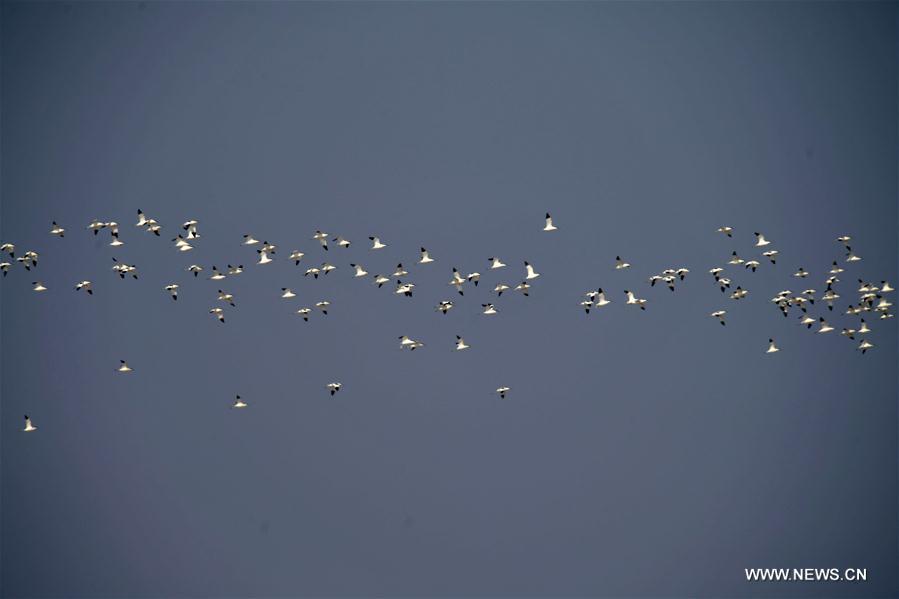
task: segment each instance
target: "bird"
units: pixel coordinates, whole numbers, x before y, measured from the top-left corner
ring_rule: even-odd
[[[186,268],[187,271],[193,273],[194,277],[197,277],[199,273],[203,270],[202,266],[201,266],[194,264]]]
[[[466,344],[464,340],[461,336],[457,335],[456,336],[456,340],[457,338],[455,350],[458,351],[465,350],[463,349],[468,349],[470,346]]]
[[[585,309],[585,313],[588,314],[590,313],[590,309],[594,306],[592,300],[587,299],[589,300],[584,300],[579,302],[579,305]]]
[[[449,310],[453,308],[454,305],[452,301],[440,301],[436,308],[436,310],[441,312],[445,315]]]
[[[59,226],[56,221],[52,221],[52,227],[49,234],[57,236],[61,238],[65,236],[64,235],[65,229]]]
[[[243,271],[243,265],[233,266],[229,264],[227,266],[228,269],[226,273],[230,276],[235,276],[241,274]]]
[[[380,288],[382,287],[384,283],[389,282],[389,277],[382,275],[379,274],[374,276],[374,283]]]
[[[772,338],[769,338],[769,344],[766,353],[774,353],[780,351],[779,349]]]
[[[323,300],[316,303],[315,306],[317,308],[325,315],[327,315],[330,304],[329,300],[328,302]]]
[[[447,283],[451,286],[454,286],[460,295],[465,295],[462,288],[466,280],[461,275],[457,269],[453,267],[453,275],[452,279]]]
[[[326,262],[320,266],[320,271],[321,273],[326,275],[330,272],[336,269],[337,267]]]
[[[599,288],[595,297],[595,302],[594,307],[603,307],[612,302],[606,298],[605,294],[602,288]]]
[[[487,315],[493,315],[497,314],[497,312],[494,305],[489,303],[487,304],[482,304],[483,310],[482,314]]]
[[[229,304],[233,307],[235,306],[233,299],[233,294],[224,292],[223,290],[219,289],[218,292],[218,300],[225,302]]]
[[[328,234],[323,232],[317,229],[312,239],[318,240],[326,252],[328,249],[327,241],[328,239]]]
[[[511,288],[507,285],[503,283],[500,283],[495,286],[494,291],[499,296],[501,296],[503,292]]]
[[[520,291],[525,297],[529,297],[529,290],[531,286],[525,281],[524,281],[518,285],[513,289],[516,291]]]
[[[21,430],[24,432],[33,432],[37,430],[37,427],[33,425],[32,421],[26,413],[24,416],[24,428]]]
[[[728,262],[729,264],[736,265],[743,264],[745,261],[741,258],[738,255],[736,251],[733,251],[732,254],[731,258]]]
[[[750,260],[750,261],[745,262],[744,267],[752,270],[752,272],[756,272],[756,270],[760,264],[758,261],[754,260]]]
[[[510,387],[506,386],[503,386],[496,389],[496,393],[500,395],[501,400],[506,398],[506,394],[510,391]]]
[[[502,262],[501,262],[499,258],[491,257],[492,258],[488,258],[488,260],[491,264],[490,269],[496,269],[501,268],[506,266],[506,264]]]
[[[820,326],[817,333],[825,333],[830,332],[835,329],[827,323],[823,317],[820,317],[819,322],[820,322]]]
[[[401,349],[408,349],[413,350],[424,345],[424,344],[405,335],[399,337]]]
[[[801,267],[800,267],[797,272],[793,274],[793,276],[799,278],[803,278],[807,277],[809,273],[806,271]]]
[[[186,231],[188,239],[195,239],[201,237],[197,230],[198,222],[196,219],[191,219],[182,224],[182,229]]]
[[[297,310],[297,314],[299,314],[305,320],[303,321],[308,321],[308,317],[311,312],[311,309],[307,307],[304,307]]]
[[[713,276],[716,280],[720,279],[719,274],[724,271],[724,268],[718,267],[716,267],[709,270],[709,273],[713,275]]]
[[[75,289],[76,291],[81,290],[85,290],[88,294],[92,295],[92,285],[91,281],[85,280],[76,284]]]
[[[123,373],[127,373],[132,372],[132,368],[128,366],[128,365],[125,360],[120,360],[120,365],[117,369],[118,372]]]
[[[248,234],[243,235],[244,242],[243,240],[243,245],[254,245],[260,243],[259,240],[255,239],[252,235]]]
[[[628,263],[622,260],[620,256],[616,256],[615,263],[615,269],[617,270],[621,270],[629,268],[631,266],[630,263]]]
[[[127,264],[119,261],[114,257],[112,259],[115,263],[112,269],[118,273],[121,279],[125,279],[126,274],[130,274],[134,279],[138,278],[136,266]]]
[[[866,334],[871,332],[871,330],[866,323],[864,319],[860,319],[860,326],[857,332],[858,332],[859,335]]]
[[[739,300],[747,296],[749,292],[745,290],[738,286],[735,291],[731,295],[731,299]]]
[[[529,262],[525,261],[524,263],[526,271],[526,280],[530,280],[538,278],[541,275],[535,271],[533,267]]]
[[[211,269],[212,273],[209,278],[210,280],[214,280],[218,281],[226,278],[226,274],[225,274],[220,271],[213,265]]]
[[[638,306],[640,309],[645,310],[645,304],[648,302],[644,299],[640,298],[636,298],[634,294],[630,290],[625,290],[624,293],[626,294],[627,298],[626,304]]]
[[[430,257],[429,253],[424,247],[420,247],[420,257],[419,264],[424,264],[429,263],[434,261],[434,259]]]
[[[770,241],[765,238],[763,234],[756,232],[754,234],[756,238],[756,242],[755,247],[763,247],[769,245]]]
[[[726,312],[725,310],[717,310],[719,311],[711,312],[710,316],[718,319],[721,325],[726,325],[725,319],[724,319]]]
[[[545,225],[543,231],[549,232],[557,230],[557,227],[553,225],[553,221],[548,211],[545,216]]]
[[[175,284],[170,284],[166,286],[165,285],[164,289],[169,292],[173,300],[178,300],[178,291],[179,285]]]
[[[304,276],[307,276],[311,274],[315,279],[317,279],[319,274],[320,274],[320,269],[317,267],[309,267],[305,272]]]
[[[477,287],[479,281],[480,275],[480,273],[476,272],[472,272],[467,275],[466,279],[470,282],[471,282]]]
[[[717,229],[717,232],[725,234],[729,237],[732,237],[732,233],[733,231],[732,227],[728,226],[722,226]]]
[[[865,339],[860,342],[860,343],[857,349],[861,351],[863,355],[868,349],[874,348],[874,344],[866,339]]]
[[[215,315],[221,323],[225,323],[224,313],[223,309],[219,307],[216,307],[209,310],[209,313]]]
[[[8,272],[11,265],[11,263],[7,262],[0,262],[0,271],[2,271],[4,277],[6,276]]]
[[[338,236],[331,241],[335,242],[339,247],[347,248],[351,246],[351,242],[342,237]]]
[[[340,382],[330,382],[326,387],[330,392],[331,397],[341,389],[342,385]]]
[[[281,296],[279,296],[283,299],[289,299],[295,297],[296,297],[296,295],[291,289],[287,288],[281,288],[282,292]]]
[[[386,244],[381,242],[379,238],[375,236],[371,236],[368,238],[372,241],[372,245],[371,249],[374,250],[382,249],[388,246]]]
[[[295,262],[295,265],[298,265],[305,254],[298,250],[294,250],[289,254],[289,259]]]
[[[256,263],[261,265],[269,263],[273,260],[267,255],[269,254],[265,251],[261,249],[257,250],[257,252],[259,255],[259,259]]]
[[[881,287],[880,291],[883,293],[891,292],[895,290],[894,289],[887,281],[881,281]]]
[[[182,252],[189,251],[193,249],[193,248],[180,234],[171,240],[175,243],[175,248]]]
[[[847,254],[846,262],[856,262],[861,260],[863,259],[859,256],[855,254],[850,252],[851,253]]]
[[[412,291],[415,286],[413,283],[403,283],[398,279],[396,282],[396,288],[394,293],[398,295],[404,295],[407,297],[412,297]]]
[[[776,256],[780,253],[776,250],[770,250],[762,253],[763,256],[769,259],[772,264],[776,264]]]
[[[243,400],[242,399],[240,395],[236,395],[236,397],[235,401],[232,405],[232,408],[240,409],[245,408],[249,405]]]
[[[12,243],[7,242],[0,245],[0,252],[6,252],[12,258],[16,257],[14,256],[15,245]]]
[[[33,285],[33,291],[38,292],[42,292],[47,290],[47,287],[41,282],[37,281],[32,283]]]
[[[367,276],[368,272],[364,270],[362,266],[357,264],[352,264],[351,262],[350,266],[355,269],[355,272],[354,277],[362,277]]]

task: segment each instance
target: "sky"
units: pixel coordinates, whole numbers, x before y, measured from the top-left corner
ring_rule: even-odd
[[[0,8],[0,240],[41,253],[32,273],[16,265],[0,283],[0,590],[4,597],[448,596],[890,597],[899,594],[896,323],[869,318],[875,348],[864,355],[837,333],[817,336],[768,301],[779,289],[822,288],[830,263],[845,256],[836,236],[850,235],[862,262],[846,265],[833,314],[815,305],[838,329],[858,322],[841,314],[860,280],[897,282],[897,4],[872,2],[712,3],[4,2]],[[867,568],[867,582],[747,583],[743,568]],[[350,262],[389,275],[402,261],[416,290],[408,299],[351,276]],[[752,273],[724,265],[732,251],[756,257],[753,231],[771,238],[780,258]],[[750,295],[737,303],[719,292],[707,269],[722,265]],[[496,283],[519,284],[526,259],[541,273],[529,295],[489,293]],[[278,245],[275,262],[261,267],[241,240],[248,233]],[[200,221],[195,249],[181,255],[169,241],[191,217]],[[669,266],[692,271],[673,293],[646,280]],[[578,305],[584,292],[602,286],[614,304],[586,315]],[[461,297],[448,284],[453,266],[483,277]],[[123,247],[85,228],[92,219],[119,222]],[[352,240],[351,248],[323,251],[311,237],[317,229]],[[219,288],[236,296],[222,325],[210,315]],[[160,238],[133,226],[139,208],[164,225]],[[219,282],[206,279],[210,266],[244,265],[245,273]],[[111,257],[138,265],[138,280],[115,277]],[[303,322],[294,311],[328,299],[332,310]],[[325,260],[339,268],[315,281],[302,273]],[[623,306],[625,288],[648,300],[646,311]],[[400,334],[425,342],[415,353],[399,349]],[[93,281],[92,297],[71,289],[84,278]],[[63,240],[48,234],[53,219],[67,229]],[[372,253],[368,236],[378,235],[389,247]],[[299,267],[286,259],[294,248],[307,253]],[[437,261],[414,264],[423,245]],[[447,298],[456,305],[445,317],[434,309]],[[208,269],[195,279],[184,269],[194,262]],[[789,276],[800,266],[812,273],[803,283]],[[548,210],[560,230],[541,231]],[[236,393],[250,404],[245,410],[230,409]],[[126,376],[114,371],[122,358],[135,370]],[[324,386],[333,380],[344,385],[332,399]],[[485,302],[495,302],[499,315],[480,315]],[[707,315],[726,308],[725,328]],[[27,412],[39,431],[20,432]],[[735,227],[732,240],[715,232],[724,224]],[[280,287],[291,287],[299,297],[280,300]],[[509,266],[488,272],[492,255]],[[454,353],[456,334],[472,348]],[[177,303],[162,288],[180,284]],[[633,266],[616,272],[616,254]],[[765,354],[771,336],[782,351]]]

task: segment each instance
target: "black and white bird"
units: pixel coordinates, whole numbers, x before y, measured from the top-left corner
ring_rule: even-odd
[[[369,273],[360,265],[351,263],[350,266],[355,270],[354,277],[356,278],[360,277],[364,277]]]
[[[763,234],[756,232],[754,234],[756,238],[756,242],[755,247],[763,247],[769,245],[770,241],[765,238]]]
[[[448,301],[444,300],[445,301],[440,301],[436,308],[436,311],[441,311],[445,316],[449,310],[453,308],[454,305],[452,301]]]
[[[226,275],[220,271],[213,265],[211,271],[212,269],[212,273],[208,279],[218,281],[226,278]]]
[[[420,255],[419,264],[424,264],[429,263],[434,261],[434,259],[430,257],[429,253],[424,247],[420,247]]]
[[[545,216],[545,225],[543,231],[549,232],[557,230],[557,227],[553,225],[553,221],[548,211]]]
[[[298,250],[293,250],[288,257],[290,261],[291,260],[295,262],[295,265],[299,265],[300,261],[301,261],[305,254]]]
[[[522,293],[525,297],[529,297],[529,291],[531,286],[525,280],[518,285],[513,289]]]
[[[132,372],[132,370],[124,360],[120,360],[120,365],[117,369],[118,372],[123,373],[128,373]]]
[[[455,350],[458,351],[465,350],[463,349],[468,349],[470,346],[466,344],[464,340],[461,336],[457,335],[456,336],[456,340],[457,338]]]
[[[50,232],[51,235],[57,236],[61,238],[65,236],[64,235],[65,229],[58,225],[56,221],[52,221],[52,226]]]
[[[227,303],[233,307],[235,306],[233,294],[225,292],[219,288],[218,293],[218,300]]]
[[[540,273],[537,273],[533,267],[529,262],[525,261],[524,263],[526,271],[526,280],[530,280],[538,278],[540,275]]]
[[[386,283],[390,280],[387,276],[378,274],[380,275],[374,275],[374,283],[380,288]]]
[[[329,391],[331,396],[335,395],[342,387],[342,383],[338,382],[330,382],[326,387]]]
[[[328,249],[327,240],[328,242],[328,234],[323,232],[317,229],[312,239],[319,241],[323,248],[326,252]]]
[[[726,311],[724,310],[717,310],[719,311],[711,312],[710,316],[718,319],[721,325],[726,325],[725,319]]]
[[[331,240],[336,243],[339,247],[348,248],[350,247],[351,243],[350,241],[342,237],[338,236]]]
[[[173,300],[178,300],[178,293],[179,285],[174,283],[165,286],[164,288],[171,296]]]
[[[776,345],[773,339],[774,338],[769,338],[769,344],[766,353],[771,354],[769,353],[774,353],[780,351],[778,347]]]
[[[407,297],[412,297],[412,293],[415,286],[415,284],[411,283],[404,283],[398,279],[396,282],[396,288],[394,293],[398,295],[403,295]]]
[[[191,265],[185,269],[189,272],[193,273],[194,277],[197,277],[200,272],[202,272],[203,268],[202,266],[194,264]]]
[[[497,293],[498,297],[501,296],[503,292],[511,288],[507,285],[503,283],[499,283],[494,287],[494,292]]]
[[[282,292],[281,296],[279,296],[283,299],[289,299],[297,296],[296,295],[290,288],[281,288]]]
[[[372,245],[371,249],[374,250],[382,249],[388,246],[384,243],[376,236],[371,236],[368,238],[372,241]]]
[[[76,284],[75,289],[76,291],[83,290],[87,292],[88,294],[92,295],[92,285],[91,281],[85,280]]]
[[[615,263],[615,270],[621,270],[629,268],[631,265],[623,260],[620,256],[616,256]]]
[[[645,310],[645,306],[648,300],[644,299],[635,297],[634,292],[625,289],[624,293],[626,294],[627,298],[626,305],[633,305],[638,307],[642,310]]]
[[[24,417],[24,428],[21,430],[24,432],[33,432],[37,430],[37,427],[33,423],[29,416],[26,414]]]
[[[497,310],[496,310],[494,305],[489,303],[487,304],[482,304],[483,311],[482,314],[487,315],[493,315],[497,314]]]
[[[311,314],[311,309],[307,307],[304,307],[297,310],[297,314],[299,314],[303,319],[303,320],[308,322],[309,316],[310,312]]]
[[[728,226],[722,226],[717,229],[717,232],[722,233],[728,236],[728,237],[732,237],[733,230],[732,227]]]
[[[488,258],[491,264],[490,269],[496,269],[501,268],[506,266],[506,264],[502,262],[501,261],[500,259],[495,257],[490,257],[492,258]]]
[[[505,399],[507,394],[510,392],[510,387],[506,386],[503,386],[496,389],[496,393],[499,395],[501,399]]]
[[[327,315],[329,308],[331,302],[324,300],[316,303],[315,306],[317,308],[325,315]]]
[[[32,283],[33,287],[33,291],[38,292],[43,292],[47,290],[47,288],[43,283],[39,281],[36,281]]]
[[[216,307],[209,310],[209,313],[215,315],[218,320],[222,323],[226,322],[225,321],[224,314],[224,310],[220,307]]]
[[[246,408],[248,405],[241,397],[240,395],[236,395],[236,397],[234,403],[232,404],[232,408],[239,409]]]

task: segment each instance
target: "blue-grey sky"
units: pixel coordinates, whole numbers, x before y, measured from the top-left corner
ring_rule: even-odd
[[[817,335],[781,316],[768,299],[780,289],[800,290],[790,273],[802,265],[820,292],[831,261],[844,256],[835,236],[849,234],[862,261],[847,267],[833,321],[840,329],[857,280],[897,280],[897,4],[884,2],[323,3],[3,2],[2,7],[2,164],[0,238],[42,255],[34,274],[17,265],[0,284],[2,395],[0,592],[7,597],[474,596],[892,597],[897,595],[897,324],[870,318],[876,349],[863,356],[839,334]],[[736,303],[720,293],[706,271],[736,251],[751,255],[754,230],[774,240],[779,263],[732,275],[751,295]],[[866,583],[747,583],[744,567],[868,568]],[[417,288],[410,300],[351,277],[350,262],[387,274],[402,260]],[[519,283],[526,259],[542,273],[528,298],[504,293],[493,319],[478,314],[495,282]],[[191,263],[245,265],[246,273],[219,283],[183,271]],[[293,248],[339,269],[315,282],[285,258]],[[646,284],[649,274],[681,265],[693,271],[675,293]],[[245,232],[279,245],[275,264],[253,266],[255,252],[239,244]],[[187,218],[199,219],[202,238],[183,256],[168,241]],[[120,222],[124,247],[112,248],[85,228],[93,218]],[[460,298],[448,284],[452,268],[483,273],[481,285]],[[615,303],[587,317],[577,305],[583,291],[600,286]],[[311,237],[316,228],[351,239],[353,247],[323,252]],[[236,295],[224,326],[208,314],[220,287]],[[159,239],[132,226],[138,207],[164,224]],[[139,266],[139,280],[120,280],[110,269],[113,256]],[[295,309],[330,299],[331,313],[302,322]],[[650,301],[645,313],[622,306],[628,287]],[[396,338],[406,333],[427,343],[421,351],[402,352]],[[378,254],[367,250],[367,236],[380,235],[390,246]],[[426,267],[413,264],[422,245],[438,260]],[[540,231],[547,209],[561,229],[550,235]],[[82,278],[94,281],[93,297],[71,290]],[[38,432],[20,433],[23,412],[33,416]],[[64,240],[48,235],[51,219],[68,228]],[[433,310],[441,298],[457,302],[446,317]],[[245,411],[228,408],[237,392],[251,404]],[[161,288],[174,281],[182,286],[176,303]],[[634,266],[623,273],[612,269],[618,253]],[[120,358],[135,368],[127,377],[114,372]],[[737,230],[732,241],[714,231],[725,223]],[[766,356],[767,338],[776,338],[782,352]],[[285,285],[299,294],[291,303],[278,298]],[[333,399],[324,388],[333,379],[344,385]],[[728,309],[726,328],[707,316]],[[453,353],[456,333],[473,347]],[[510,265],[488,273],[490,255]],[[503,384],[513,389],[503,402],[492,391]],[[43,295],[30,291],[35,279],[50,287]]]

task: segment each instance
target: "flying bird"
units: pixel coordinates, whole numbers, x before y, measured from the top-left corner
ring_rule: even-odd
[[[27,414],[24,417],[24,425],[23,432],[32,432],[37,430],[37,427],[33,425],[32,421]]]
[[[374,236],[370,236],[369,238],[372,242],[372,246],[371,249],[374,250],[382,249],[388,246],[386,244],[381,242],[379,238]]]
[[[545,216],[545,225],[543,231],[549,232],[557,230],[557,227],[553,225],[553,221],[548,211]]]
[[[62,238],[64,235],[65,229],[59,226],[56,221],[52,221],[52,227],[49,234]]]
[[[117,369],[118,372],[123,373],[128,373],[132,372],[132,368],[128,366],[128,365],[124,360],[120,360],[120,365]]]

